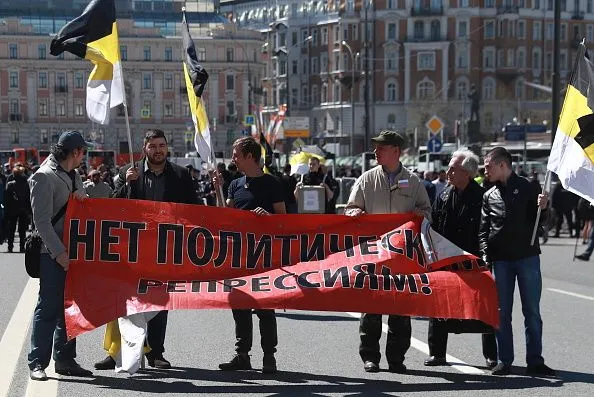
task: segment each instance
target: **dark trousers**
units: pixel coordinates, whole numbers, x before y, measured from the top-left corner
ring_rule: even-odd
[[[406,316],[388,315],[388,330],[386,346],[386,358],[389,364],[398,364],[404,361],[405,355],[410,346],[412,330],[410,317]],[[363,313],[361,318],[359,327],[360,341],[359,353],[363,361],[371,361],[379,364],[381,357],[379,342],[382,331],[382,315],[378,314],[367,314]]]
[[[278,341],[276,316],[274,310],[264,309],[258,309],[254,310],[248,309],[233,309],[232,311],[235,322],[236,348],[236,353],[249,353],[252,347],[253,333],[253,327],[252,312],[255,312],[259,319],[259,326],[261,338],[261,346],[264,354],[275,354]]]
[[[60,265],[47,254],[42,254],[40,260],[40,277],[39,282],[40,286],[38,299],[33,318],[31,341],[31,349],[28,355],[28,365],[31,370],[38,366],[44,369],[49,365],[53,347],[53,357],[55,361],[66,361],[73,360],[76,356],[76,339],[67,341],[64,313],[64,289],[66,273]]]
[[[14,236],[16,229],[18,220],[19,243],[21,248],[25,247],[24,246],[26,236],[26,232],[30,222],[28,215],[25,211],[16,215],[11,215],[6,218],[7,234],[8,248],[12,249],[14,245]]]
[[[446,321],[434,319],[430,319],[429,322],[428,337],[429,355],[441,358],[445,358],[447,349],[448,333]],[[497,346],[495,334],[491,333],[492,334],[482,334],[482,342],[483,356],[487,359],[497,361]]]
[[[562,227],[563,223],[563,220],[564,216],[567,221],[568,228],[570,235],[573,235],[574,231],[573,215],[571,210],[563,213],[559,212],[557,214],[556,235],[558,235]]]
[[[165,350],[164,348],[164,344],[166,332],[168,315],[168,311],[161,311],[147,323],[147,341],[151,349],[151,350],[148,354],[149,357],[158,357],[162,356]]]

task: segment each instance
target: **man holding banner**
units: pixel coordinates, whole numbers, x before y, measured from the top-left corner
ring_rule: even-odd
[[[416,212],[430,219],[431,209],[431,204],[426,190],[417,176],[404,167],[400,162],[400,158],[404,144],[404,138],[395,131],[383,130],[378,137],[372,138],[378,166],[366,172],[358,178],[353,187],[345,211],[345,215],[352,216],[360,216],[366,213],[376,214]],[[388,321],[388,328],[386,348],[386,358],[391,372],[400,373],[406,373],[406,367],[403,362],[410,343],[412,330],[410,317],[406,316],[390,315]],[[379,342],[382,330],[382,315],[378,313],[362,313],[359,331],[361,340],[359,350],[366,372],[379,372],[379,363],[381,356]]]
[[[167,160],[168,147],[165,133],[158,129],[146,130],[143,149],[144,157],[138,165],[130,165],[122,169],[117,180],[114,197],[155,201],[193,204],[197,204],[197,198],[188,169],[172,163]],[[167,323],[167,311],[160,311],[155,317],[148,321],[147,338],[151,351],[146,354],[149,365],[160,369],[167,369],[171,367],[170,363],[163,357],[164,345]],[[113,357],[109,356],[94,365],[98,369],[114,369],[116,364]]]
[[[251,137],[245,137],[234,142],[233,149],[232,161],[244,175],[232,181],[229,187],[227,202],[228,207],[252,211],[260,215],[279,214],[286,214],[282,185],[277,178],[269,174],[264,173],[260,166],[261,150],[261,145]],[[219,365],[220,370],[247,370],[252,369],[249,354],[252,346],[253,332],[252,309],[232,309],[235,322],[236,346],[236,355],[229,361]],[[278,340],[277,333],[276,315],[273,309],[259,309],[254,311],[260,322],[261,344],[264,353],[262,373],[275,373],[277,369],[275,354]],[[222,183],[217,179],[216,184]]]

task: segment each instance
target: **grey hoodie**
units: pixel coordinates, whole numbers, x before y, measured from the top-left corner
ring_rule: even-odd
[[[61,168],[53,155],[50,155],[43,163],[40,167],[29,179],[31,203],[34,223],[39,234],[43,241],[42,253],[49,253],[51,257],[55,259],[59,255],[66,252],[66,248],[62,242],[64,223],[64,216],[52,227],[51,220],[67,202],[72,191],[72,181],[69,175]],[[82,197],[86,196],[84,192],[82,181],[78,173],[75,173],[75,194]]]

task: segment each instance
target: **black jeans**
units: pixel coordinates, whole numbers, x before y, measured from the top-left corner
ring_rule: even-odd
[[[430,319],[429,324],[428,337],[429,355],[441,358],[445,358],[447,349],[448,333],[446,322],[435,319]],[[483,355],[486,359],[497,360],[497,347],[495,333],[489,334],[482,334],[482,343]]]
[[[559,212],[557,214],[556,235],[558,235],[562,227],[563,223],[563,218],[564,216],[567,221],[568,228],[570,235],[573,235],[574,231],[573,215],[571,210],[563,213]]]
[[[233,309],[232,311],[235,322],[236,348],[236,353],[249,353],[252,347],[253,331],[252,309]],[[261,346],[264,354],[275,354],[278,341],[276,316],[274,310],[268,309],[257,309],[253,310],[259,319],[259,326],[261,338]]]
[[[21,212],[20,214],[8,216],[6,219],[7,231],[6,235],[8,243],[8,248],[12,250],[14,243],[14,236],[16,229],[18,220],[18,224],[19,240],[20,248],[24,247],[27,229],[30,223],[29,217],[26,212]]]
[[[150,357],[159,357],[163,355],[164,350],[164,344],[166,332],[168,315],[168,311],[161,311],[147,323],[147,341],[151,349],[151,350],[147,355]]]
[[[395,365],[403,362],[407,351],[410,347],[412,330],[410,317],[406,316],[388,315],[388,330],[386,346],[386,358],[389,364]],[[363,313],[361,318],[359,327],[360,341],[359,353],[363,361],[371,361],[379,364],[381,357],[379,342],[382,331],[382,315],[378,314],[367,314]]]

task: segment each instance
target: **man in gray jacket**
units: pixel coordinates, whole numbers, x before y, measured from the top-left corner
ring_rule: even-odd
[[[380,214],[395,213],[415,213],[423,215],[430,220],[431,204],[426,189],[417,176],[404,167],[399,160],[404,142],[403,137],[395,131],[383,130],[378,137],[372,138],[378,166],[366,172],[358,178],[353,187],[345,211],[345,215],[352,216],[360,216],[366,213]],[[406,316],[389,315],[386,349],[386,358],[391,372],[400,373],[406,373],[406,367],[403,363],[405,354],[410,346],[411,332],[412,334],[410,317]],[[363,313],[360,322],[360,355],[364,363],[365,372],[379,372],[379,363],[381,356],[379,342],[382,330],[382,314]]]
[[[31,340],[31,348],[28,358],[31,379],[41,381],[48,380],[44,370],[49,364],[52,351],[52,340],[56,374],[79,376],[91,376],[91,372],[80,367],[76,360],[76,345],[75,338],[67,342],[64,314],[64,288],[66,276],[69,266],[69,257],[62,240],[65,209],[70,194],[74,193],[80,197],[85,197],[81,178],[75,171],[82,161],[87,145],[80,133],[76,131],[66,131],[61,135],[57,144],[52,148],[50,156],[46,159],[37,172],[31,176],[29,180],[31,203],[34,223],[43,242],[40,263],[40,286],[38,302],[34,312]],[[51,222],[54,217],[58,218],[56,222]]]

